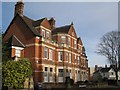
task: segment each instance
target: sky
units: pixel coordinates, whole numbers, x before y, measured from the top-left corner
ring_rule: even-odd
[[[74,26],[75,29],[78,37],[81,37],[83,44],[84,45],[86,50],[86,54],[88,57],[88,63],[90,67],[94,67],[95,65],[99,65],[103,66],[108,63],[105,57],[97,54],[94,52],[97,50],[97,46],[100,41],[100,38],[106,33],[111,31],[118,30],[118,3],[116,2],[25,2],[24,11],[24,15],[29,17],[35,20],[40,19],[45,17],[50,18],[50,17],[54,17],[56,21],[56,27],[72,24],[70,23],[73,22]],[[5,32],[5,31],[13,18],[14,14],[14,8],[15,2],[2,2],[2,25],[1,23],[3,32]],[[0,19],[1,21],[1,17]]]

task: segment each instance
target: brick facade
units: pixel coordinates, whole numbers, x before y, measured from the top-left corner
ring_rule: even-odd
[[[27,17],[23,15],[17,14],[13,19],[5,33],[3,40],[5,42],[7,42],[11,36],[12,37],[14,35],[16,36],[18,41],[24,45],[26,47],[20,47],[24,49],[20,49],[20,57],[23,57],[28,58],[31,60],[32,64],[34,80],[36,82],[45,83],[43,82],[47,83],[51,82],[58,83],[63,80],[64,83],[65,79],[65,78],[67,75],[76,82],[79,81],[83,81],[88,80],[88,62],[84,47],[80,38],[77,38],[77,36],[73,24],[66,26],[59,27],[55,27],[55,21],[53,17],[50,22],[47,18],[36,21],[32,20]],[[17,48],[12,48],[14,45],[11,46],[12,50],[11,51],[11,57],[14,57],[16,54],[15,49]],[[63,44],[62,37],[65,37],[65,41]],[[52,20],[54,20],[52,24],[51,25]],[[19,45],[15,47],[18,47],[19,49]],[[61,58],[63,60],[58,60]],[[60,57],[60,53],[62,54]],[[39,23],[38,25],[36,24]],[[33,24],[34,22],[34,26]],[[62,71],[62,75],[61,73]]]

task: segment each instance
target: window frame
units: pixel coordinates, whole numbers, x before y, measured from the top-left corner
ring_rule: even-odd
[[[48,48],[46,46],[44,49],[44,59],[48,59]],[[47,58],[46,56],[47,54]],[[46,55],[45,56],[45,54],[46,54]]]
[[[58,53],[58,61],[61,62],[63,61],[63,53],[64,52],[60,51]]]
[[[61,36],[61,42],[62,44],[66,44],[66,36]]]
[[[49,49],[49,58],[51,61],[53,56],[52,53],[52,49]]]

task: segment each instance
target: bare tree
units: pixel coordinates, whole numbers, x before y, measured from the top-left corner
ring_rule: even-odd
[[[113,67],[116,73],[116,79],[118,82],[118,74],[117,76],[118,69],[120,66],[120,32],[116,31],[112,31],[110,32],[106,33],[108,34],[103,35],[103,37],[101,39],[100,43],[98,45],[97,53],[106,57],[109,62]]]

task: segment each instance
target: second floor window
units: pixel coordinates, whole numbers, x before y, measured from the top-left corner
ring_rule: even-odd
[[[68,45],[71,45],[71,38],[68,38]]]
[[[49,59],[52,60],[52,49],[49,49]]]
[[[76,39],[74,42],[74,47],[76,50],[77,44]]]
[[[46,46],[44,49],[44,58],[48,58],[48,48]]]
[[[66,43],[66,36],[61,36],[61,41],[62,45],[64,43]]]
[[[77,63],[77,56],[75,54],[75,63]]]
[[[78,64],[80,64],[80,57],[78,55]]]
[[[58,57],[59,61],[62,61],[63,59],[63,52],[58,52]]]
[[[45,39],[45,30],[42,30],[41,34],[43,38],[44,37]]]
[[[46,31],[46,39],[50,39],[50,32]]]

